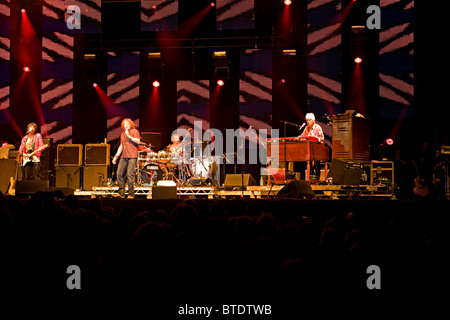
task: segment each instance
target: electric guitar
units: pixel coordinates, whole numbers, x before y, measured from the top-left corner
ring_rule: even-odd
[[[32,161],[36,153],[41,151],[48,147],[48,144],[45,144],[36,150],[28,154],[27,153],[23,153],[23,155],[21,155],[21,159],[19,159],[19,162],[21,166],[25,166],[28,163]]]

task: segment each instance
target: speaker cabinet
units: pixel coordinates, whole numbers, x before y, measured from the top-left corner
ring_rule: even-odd
[[[256,181],[251,174],[227,174],[225,179],[224,186],[226,190],[230,190],[237,189],[241,190],[243,186],[245,190],[246,186],[252,186],[256,185]]]
[[[177,187],[175,186],[155,186],[153,187],[152,188],[152,199],[170,199],[177,198]]]
[[[57,148],[57,165],[64,165],[81,166],[82,164],[82,153],[83,145],[79,144],[59,144]]]
[[[309,181],[303,180],[294,180],[285,185],[281,190],[277,193],[276,198],[291,198],[295,199],[308,198],[312,198],[314,197],[314,193],[312,189],[311,184]]]
[[[110,145],[108,144],[102,143],[104,144],[86,144],[85,146],[84,159],[84,165],[92,165],[96,166],[101,165],[109,165],[110,163]]]
[[[347,116],[338,117],[334,116],[332,120],[332,159],[349,159],[368,162],[370,158],[370,120],[366,118]]]
[[[342,185],[359,185],[368,183],[367,175],[364,169],[364,162],[356,161],[348,159],[340,160],[342,159],[333,159],[327,178],[332,178],[333,184]]]
[[[16,181],[15,191],[15,195],[18,196],[27,196],[32,195],[37,192],[40,191],[45,191],[49,186],[49,181],[47,180],[24,180],[22,181]]]
[[[88,165],[90,166],[85,165],[83,168],[83,190],[91,190],[95,187],[100,187],[105,186],[108,176],[108,165],[96,165],[98,166]]]
[[[141,135],[141,141],[147,144],[151,144],[153,150],[157,151],[161,150],[161,133],[155,132],[142,132]]]
[[[63,166],[57,165],[55,168],[55,188],[63,188],[80,189],[81,185],[81,174],[82,168],[79,166]]]
[[[49,178],[54,169],[54,162],[52,161],[54,157],[53,138],[43,138],[43,143],[48,145],[48,147],[43,150],[41,154],[39,168],[39,172],[40,180],[49,180]]]

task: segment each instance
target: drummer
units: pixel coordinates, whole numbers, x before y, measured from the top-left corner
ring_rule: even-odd
[[[174,134],[173,136],[172,134],[171,141],[172,142],[167,148],[168,152],[172,157],[173,158],[181,158],[182,154],[182,146],[180,143],[180,135],[176,134]]]

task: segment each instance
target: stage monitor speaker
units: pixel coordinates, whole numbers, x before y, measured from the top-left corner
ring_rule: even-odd
[[[66,165],[81,166],[82,164],[82,153],[83,145],[79,144],[59,144],[57,148],[57,165]]]
[[[84,164],[87,165],[109,165],[110,163],[110,145],[108,144],[103,143],[101,144],[86,144],[85,146],[84,159]]]
[[[152,188],[152,199],[172,199],[177,198],[177,187],[175,186],[155,186],[153,187]]]
[[[364,163],[361,161],[352,160],[348,159],[333,159],[330,169],[328,173],[327,178],[332,178],[333,184],[340,185],[360,185],[367,182],[367,176],[364,170]]]
[[[55,166],[55,188],[65,188],[80,189],[81,183],[81,172],[82,170],[80,166]]]
[[[83,190],[91,190],[95,187],[100,187],[105,186],[108,178],[108,165],[98,165],[96,166],[90,165],[83,167]]]
[[[39,191],[40,191],[44,192],[49,186],[49,181],[47,180],[23,180],[21,181],[16,181],[15,190],[15,195],[18,196],[29,196],[34,194]]]
[[[191,177],[188,181],[188,185],[191,186],[204,186],[208,184],[209,180],[208,178],[196,177]]]
[[[152,146],[152,149],[155,151],[160,151],[161,149],[161,133],[155,132],[142,132],[141,135],[141,141]]]
[[[66,197],[70,195],[74,195],[75,190],[70,188],[61,188],[51,187],[45,189],[45,192],[51,194],[53,198],[54,197],[61,198]]]
[[[285,185],[281,190],[277,193],[276,198],[292,198],[297,199],[308,198],[312,198],[314,197],[314,193],[312,189],[311,184],[309,181],[303,180],[294,180]]]
[[[224,186],[226,190],[242,190],[243,185],[244,189],[248,186],[252,186],[256,185],[256,181],[251,174],[227,174],[225,178]]]

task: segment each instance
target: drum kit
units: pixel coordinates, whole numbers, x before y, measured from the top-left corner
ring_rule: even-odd
[[[183,157],[183,148],[173,148],[169,145],[163,150],[156,152],[152,149],[152,146],[141,142],[139,146],[138,160],[136,166],[136,183],[141,186],[153,186],[157,185],[158,181],[165,180],[173,180],[179,186],[188,185],[191,178],[199,178],[210,184],[216,184],[214,178],[218,169],[217,165],[213,160],[214,157],[199,156],[195,157]]]

